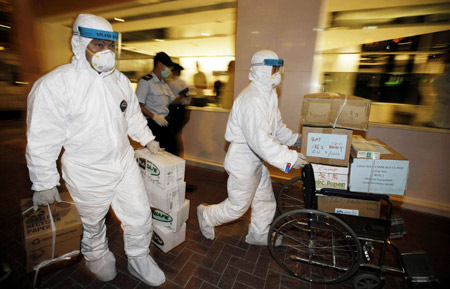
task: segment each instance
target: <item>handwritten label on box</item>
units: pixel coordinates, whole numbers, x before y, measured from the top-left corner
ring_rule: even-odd
[[[317,157],[326,158],[337,159],[344,160],[346,155],[347,139],[347,135],[330,134],[316,133],[309,133],[307,143],[307,156],[312,157]]]

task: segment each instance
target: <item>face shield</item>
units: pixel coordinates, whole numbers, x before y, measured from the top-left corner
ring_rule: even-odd
[[[115,63],[115,49],[110,49],[94,52],[86,48],[87,51],[92,55],[91,64],[94,69],[100,73],[104,72],[108,72],[114,69]],[[90,28],[79,26],[77,31],[74,34],[88,39],[105,40],[111,41],[115,44],[118,39],[118,33],[116,32],[102,30]]]
[[[283,75],[284,61],[283,59],[265,59],[260,63],[252,63],[252,66],[272,66],[272,74],[274,74],[278,72]]]

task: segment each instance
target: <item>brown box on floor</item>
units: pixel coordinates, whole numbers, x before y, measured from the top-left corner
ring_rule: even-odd
[[[302,125],[314,126],[333,127],[353,129],[366,131],[368,127],[371,103],[369,99],[333,92],[325,92],[323,93],[316,93],[306,94],[303,101],[301,113],[301,121]]]
[[[380,217],[380,202],[376,201],[347,198],[330,196],[323,196],[317,195],[318,209],[322,211],[333,213],[345,214],[359,216],[378,218]]]
[[[302,131],[302,136],[301,153],[306,156],[306,160],[312,163],[317,163],[329,165],[348,166],[349,164],[351,141],[353,131],[346,129],[340,129],[324,128],[303,126]]]
[[[53,234],[49,208],[46,206],[40,206],[36,212],[32,208],[32,199],[21,199],[21,209],[23,213],[22,220],[23,237],[27,260],[27,272],[32,272],[34,266],[46,260],[52,259],[73,251],[80,249],[80,240],[82,232],[82,224],[77,210],[68,192],[63,192],[60,195],[63,202],[51,204],[50,209],[55,229]],[[54,254],[52,257],[53,245],[54,247]]]

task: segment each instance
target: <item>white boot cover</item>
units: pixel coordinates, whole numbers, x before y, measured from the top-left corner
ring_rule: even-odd
[[[166,281],[164,273],[150,255],[142,257],[128,258],[128,270],[132,275],[140,280],[146,284],[152,286],[158,286],[162,284]]]
[[[207,216],[205,211],[207,206],[200,204],[197,208],[197,214],[199,226],[202,234],[205,238],[213,240],[215,237],[214,227],[209,224],[207,220]]]
[[[102,257],[101,258],[94,261],[88,261],[86,260],[85,264],[88,269],[93,273],[94,273],[99,280],[105,282],[111,281],[112,280],[116,277],[117,273],[115,263],[116,260],[112,252],[108,250],[108,252]]]
[[[246,237],[245,242],[252,245],[256,245],[267,246],[268,244],[268,233],[260,234],[252,232],[248,232],[248,233]]]

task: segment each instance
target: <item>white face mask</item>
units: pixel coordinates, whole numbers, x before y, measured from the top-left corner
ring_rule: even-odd
[[[92,54],[93,54],[91,62],[92,66],[96,71],[101,72],[108,72],[114,69],[115,65],[115,53],[112,51],[108,49],[107,50],[103,50],[94,54],[88,49],[86,50]]]
[[[278,86],[281,82],[281,73],[279,72],[277,72],[271,76],[271,80],[272,88],[274,88]]]

